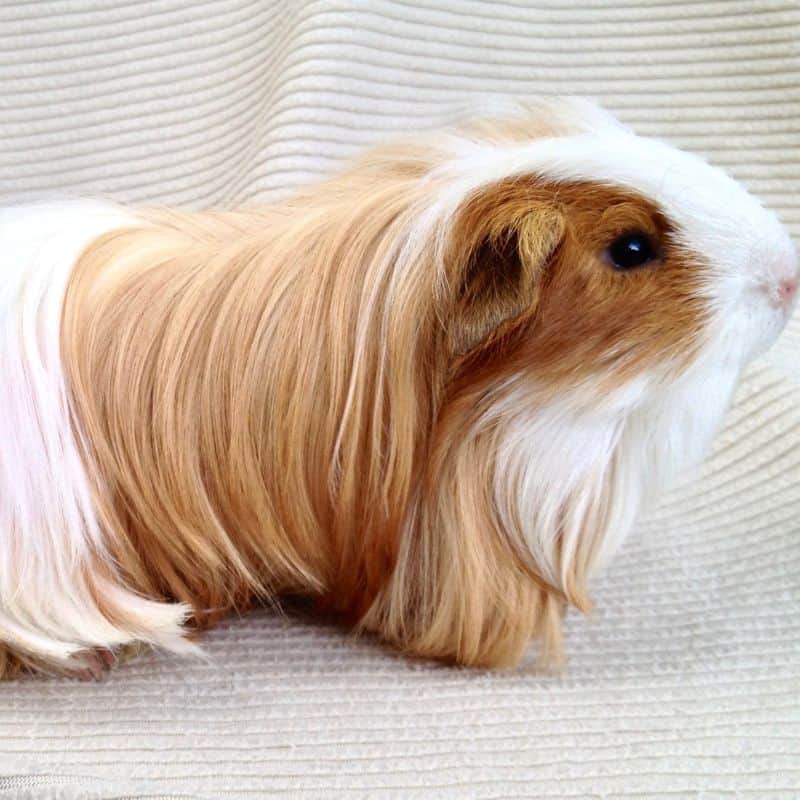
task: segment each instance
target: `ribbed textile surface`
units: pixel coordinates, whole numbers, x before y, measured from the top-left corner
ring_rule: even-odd
[[[797,318],[778,348],[751,370],[709,461],[667,494],[593,590],[597,609],[590,619],[568,617],[568,669],[559,677],[522,670],[495,674],[413,663],[330,628],[260,613],[231,622],[207,636],[208,664],[151,655],[121,666],[101,685],[29,679],[0,687],[0,797],[29,798],[379,798],[798,798],[800,789],[800,328]],[[639,130],[700,152],[744,181],[800,235],[800,11],[796,0],[540,0],[534,2],[261,0],[61,1],[0,3],[0,204],[58,195],[105,195],[133,203],[162,202],[199,206],[264,201],[328,171],[367,142],[443,121],[475,95],[577,93],[595,97]]]

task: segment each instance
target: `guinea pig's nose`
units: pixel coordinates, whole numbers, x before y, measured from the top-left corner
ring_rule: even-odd
[[[796,278],[782,279],[778,285],[778,296],[780,305],[787,308],[790,306],[798,290],[798,279]]]

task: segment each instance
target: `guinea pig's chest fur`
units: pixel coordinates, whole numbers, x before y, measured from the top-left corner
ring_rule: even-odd
[[[270,207],[240,212],[123,211],[108,204],[74,203],[0,211],[0,370],[0,527],[0,675],[20,665],[71,670],[91,651],[142,641],[174,651],[192,651],[185,626],[203,626],[229,610],[298,593],[412,654],[489,667],[516,664],[532,637],[540,637],[546,658],[559,657],[561,616],[567,603],[587,610],[589,576],[618,549],[642,507],[679,468],[698,460],[724,413],[744,362],[777,335],[787,317],[797,271],[795,255],[775,220],[733,182],[693,158],[634,136],[598,110],[552,101],[532,123],[478,125],[463,132],[374,150],[342,174]],[[609,259],[609,245],[627,235],[654,245],[646,267],[628,270]],[[757,264],[751,257],[756,225],[769,242]],[[730,195],[729,212],[714,198],[721,188]]]

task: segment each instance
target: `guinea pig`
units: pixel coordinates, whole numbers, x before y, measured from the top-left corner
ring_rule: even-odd
[[[371,632],[410,655],[490,667],[515,665],[535,638],[545,662],[559,659],[564,608],[589,609],[588,579],[618,549],[642,508],[674,473],[699,459],[723,416],[744,365],[773,342],[791,314],[798,283],[797,253],[774,215],[719,169],[659,141],[641,137],[586,100],[541,99],[504,118],[492,116],[372,149],[335,176],[267,207],[231,212],[128,210],[102,201],[55,203],[1,210],[0,459],[0,672],[29,668],[87,674],[134,642],[178,652],[197,651],[195,631],[233,610],[298,595],[359,631]]]

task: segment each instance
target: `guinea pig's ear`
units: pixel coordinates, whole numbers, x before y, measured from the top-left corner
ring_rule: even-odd
[[[468,204],[457,217],[452,236],[448,271],[455,290],[448,334],[450,351],[455,356],[462,356],[504,335],[516,324],[534,313],[540,293],[542,277],[564,234],[564,219],[558,208],[542,203],[499,203],[492,209],[490,196]]]

